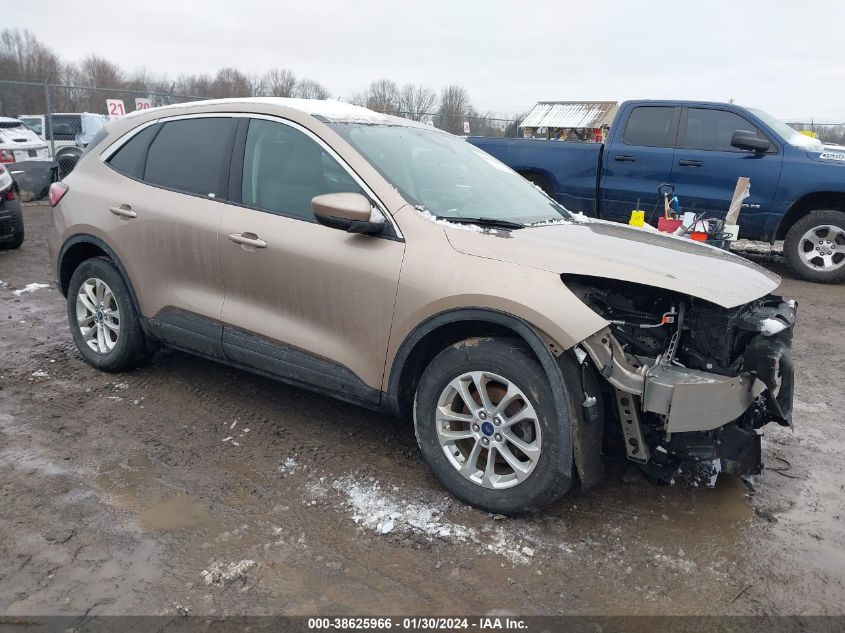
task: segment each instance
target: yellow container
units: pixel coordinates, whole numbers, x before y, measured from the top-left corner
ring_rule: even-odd
[[[629,225],[638,227],[642,227],[645,222],[645,211],[633,210],[629,221]]]

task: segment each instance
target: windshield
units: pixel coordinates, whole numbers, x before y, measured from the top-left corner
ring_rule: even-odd
[[[436,130],[403,126],[373,125],[354,123],[330,123],[332,127],[360,153],[412,204],[440,218],[488,219],[524,224],[571,219],[569,212],[516,173],[489,155],[464,140]]]
[[[759,109],[748,108],[748,110],[760,119],[767,125],[785,142],[793,146],[811,149],[821,149],[822,145],[820,141],[802,134],[783,122],[771,115]]]

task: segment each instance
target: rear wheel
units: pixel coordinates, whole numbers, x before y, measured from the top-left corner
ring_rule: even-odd
[[[460,500],[487,511],[505,514],[516,514],[539,509],[565,493],[572,485],[571,470],[563,464],[566,453],[571,450],[564,431],[570,419],[557,413],[545,372],[524,344],[517,340],[488,338],[466,340],[449,347],[432,360],[421,377],[414,403],[414,423],[419,444],[425,459],[441,483]]]
[[[120,273],[110,260],[103,258],[94,258],[85,261],[75,270],[70,280],[67,297],[68,319],[74,341],[85,361],[103,371],[116,372],[132,369],[143,361],[148,354],[145,337],[127,286]]]
[[[845,278],[845,213],[837,210],[818,210],[810,213],[798,221],[789,229],[784,242],[784,255],[789,268],[799,277],[808,281],[827,283],[840,281]]]
[[[4,227],[0,227],[0,250],[9,250],[19,248],[23,242],[24,238],[24,223],[20,199],[16,198],[13,200],[5,200],[5,208],[10,217]]]

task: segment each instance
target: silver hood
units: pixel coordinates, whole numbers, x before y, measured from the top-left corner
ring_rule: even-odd
[[[737,255],[687,239],[630,227],[622,224],[593,220],[533,227],[508,232],[481,232],[450,228],[445,231],[451,244],[457,251],[470,255],[504,261],[560,274],[578,274],[631,282],[674,291],[696,297],[726,308],[736,307],[771,293],[780,285],[781,277]]]

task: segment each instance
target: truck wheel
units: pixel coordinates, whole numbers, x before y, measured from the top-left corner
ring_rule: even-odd
[[[105,258],[93,258],[85,261],[74,271],[69,284],[67,296],[68,319],[73,339],[85,361],[103,371],[118,372],[132,369],[142,362],[148,354],[144,333],[127,286],[120,273],[111,261]]]
[[[569,419],[557,413],[546,374],[523,342],[511,339],[475,338],[462,341],[447,348],[431,361],[420,379],[414,402],[414,422],[416,435],[424,458],[442,485],[461,501],[489,512],[510,515],[534,511],[550,503],[568,491],[572,485],[572,473],[564,464],[564,457],[571,448],[564,440]]]
[[[784,242],[784,254],[788,267],[800,278],[811,282],[828,283],[840,281],[845,278],[845,213],[837,210],[817,210],[811,212],[797,222],[789,229]]]
[[[9,250],[19,248],[23,242],[24,238],[24,222],[20,200],[16,198],[13,200],[5,200],[6,209],[11,214],[7,226],[7,231],[6,235],[0,236],[0,250]]]

